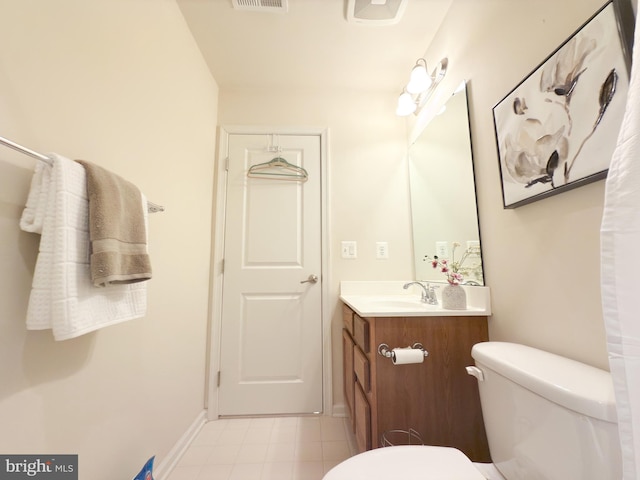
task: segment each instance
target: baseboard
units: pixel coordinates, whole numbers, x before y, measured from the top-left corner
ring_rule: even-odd
[[[153,475],[156,480],[167,480],[170,474],[178,463],[187,449],[191,444],[198,434],[203,426],[207,421],[206,415],[206,410],[202,410],[187,430],[181,437],[167,455],[154,470]]]
[[[340,403],[338,404],[334,404],[332,408],[332,412],[331,416],[338,417],[346,417],[348,416],[348,412],[345,403]]]

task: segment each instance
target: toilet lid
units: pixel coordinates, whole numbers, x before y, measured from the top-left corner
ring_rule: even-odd
[[[470,460],[460,451],[454,448],[446,447],[422,446],[394,446],[371,450],[357,455],[337,465],[324,476],[322,480],[388,480],[394,478],[419,478],[425,480],[485,480],[484,476],[475,468]]]

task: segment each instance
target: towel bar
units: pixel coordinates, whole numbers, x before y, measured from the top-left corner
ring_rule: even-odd
[[[388,345],[383,343],[378,346],[378,353],[382,356],[387,358],[391,358],[393,349],[390,349]],[[428,352],[421,343],[415,343],[411,346],[405,348],[417,349],[422,350],[424,356],[426,357],[430,354]]]
[[[52,164],[52,160],[47,156],[32,150],[0,136],[0,144],[8,147],[46,163],[50,165]],[[148,212],[151,213],[163,212],[166,209],[162,206],[151,202],[147,202]]]

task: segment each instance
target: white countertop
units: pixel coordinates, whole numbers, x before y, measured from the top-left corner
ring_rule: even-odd
[[[431,305],[420,302],[422,289],[416,285],[411,286],[406,290],[402,289],[406,281],[342,281],[340,288],[340,299],[362,317],[396,317],[419,316],[491,316],[490,292],[488,287],[463,285],[467,296],[467,308],[462,310],[449,310],[442,308],[441,295],[441,290],[447,283],[427,282],[431,285],[434,285],[438,301],[438,305]]]

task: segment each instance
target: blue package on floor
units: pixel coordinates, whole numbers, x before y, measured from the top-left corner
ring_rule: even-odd
[[[155,456],[152,456],[146,463],[142,469],[132,480],[153,480],[152,470],[153,468],[153,464]]]

